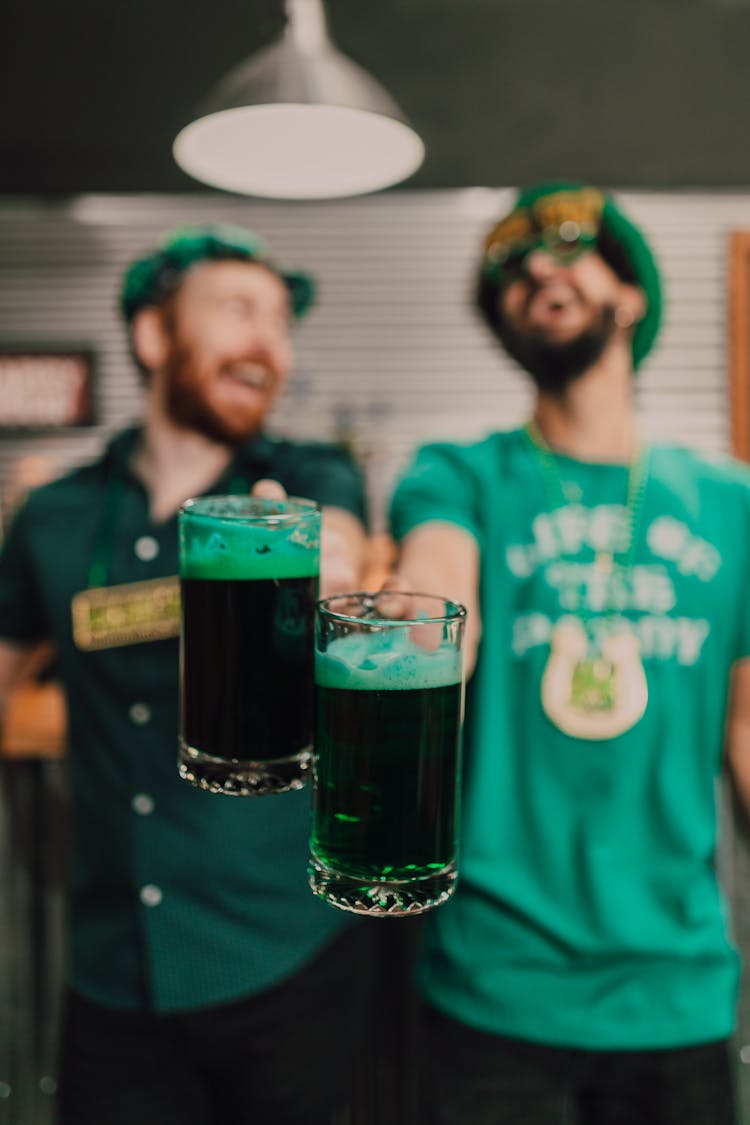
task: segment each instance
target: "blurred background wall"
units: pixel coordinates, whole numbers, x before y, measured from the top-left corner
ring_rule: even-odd
[[[727,369],[729,235],[750,228],[750,146],[745,143],[750,31],[750,0],[377,0],[327,0],[336,44],[383,81],[411,118],[428,146],[426,162],[410,183],[381,195],[326,204],[278,204],[204,191],[175,167],[170,142],[204,92],[231,66],[278,35],[284,21],[282,0],[213,0],[209,7],[172,1],[6,0],[0,90],[0,349],[84,349],[94,354],[96,425],[58,432],[0,432],[0,513],[10,510],[19,486],[19,465],[28,478],[64,470],[92,457],[108,434],[138,415],[141,391],[115,307],[122,268],[168,226],[223,218],[259,229],[286,262],[310,268],[320,281],[320,306],[298,330],[296,372],[272,426],[293,436],[329,438],[348,444],[366,469],[375,531],[383,530],[385,505],[394,477],[416,443],[432,437],[471,438],[524,419],[529,398],[525,379],[498,353],[470,309],[468,297],[480,233],[511,199],[510,185],[548,177],[581,178],[613,187],[653,241],[664,269],[667,301],[665,329],[637,384],[643,433],[723,456],[731,447]],[[65,763],[50,744],[0,766],[0,1125],[49,1125],[54,1108],[56,1023],[63,949],[64,842],[68,832]],[[383,1063],[378,1072],[362,1068],[355,1125],[410,1125],[409,1009],[399,1004],[411,935],[391,929],[383,951],[384,1015],[374,1027]],[[721,860],[737,941],[750,964],[750,856],[742,823],[721,794],[726,823]],[[735,1055],[745,1125],[750,1125],[750,976],[746,969]]]
[[[383,531],[385,504],[395,476],[417,442],[436,437],[475,438],[493,428],[515,425],[526,416],[529,396],[525,378],[500,354],[477,321],[469,300],[479,235],[513,195],[509,188],[395,192],[332,204],[280,205],[208,193],[128,196],[86,194],[63,200],[0,198],[0,351],[3,347],[84,348],[94,355],[96,425],[66,432],[5,434],[0,443],[0,498],[13,491],[19,461],[37,457],[54,474],[93,456],[109,433],[138,415],[141,390],[115,306],[121,269],[167,227],[184,222],[216,219],[244,223],[265,233],[283,260],[310,268],[320,280],[320,306],[297,330],[295,374],[272,427],[295,436],[328,438],[349,444],[367,473],[374,530]],[[620,199],[653,240],[666,278],[666,320],[660,343],[638,379],[639,410],[644,434],[723,455],[731,449],[727,366],[729,237],[733,230],[750,229],[750,193],[623,192]],[[28,763],[5,776],[16,814],[5,822],[5,877],[0,886],[11,924],[0,944],[0,1003],[10,1015],[8,1039],[0,1035],[0,1068],[24,1084],[27,1119],[8,1118],[12,1125],[46,1125],[54,1094],[54,1029],[62,952],[60,838],[65,830],[64,774],[59,763]],[[353,1125],[371,1125],[387,1118],[409,1124],[408,1063],[397,1057],[393,1023],[381,1028],[385,1065],[369,1082]],[[750,853],[727,808],[722,864],[738,941],[750,963]],[[743,988],[736,1056],[746,1123],[750,1122],[750,985]],[[404,931],[384,956],[404,969]]]
[[[56,472],[94,454],[107,434],[139,414],[140,386],[116,309],[121,270],[135,256],[148,249],[166,228],[185,222],[221,220],[243,223],[264,233],[282,260],[313,270],[320,283],[319,307],[296,331],[296,369],[287,394],[274,418],[273,427],[297,437],[334,438],[350,444],[368,472],[374,528],[382,528],[384,506],[394,476],[415,444],[432,437],[471,438],[524,419],[529,399],[526,380],[496,348],[471,309],[471,287],[481,233],[512,199],[511,189],[400,191],[336,203],[283,205],[211,193],[131,196],[85,195],[61,201],[0,197],[0,347],[84,348],[94,353],[97,425],[53,434],[4,434],[0,448],[0,497],[20,456],[42,454]],[[719,454],[730,447],[727,369],[727,274],[730,231],[750,227],[750,194],[625,192],[620,199],[653,240],[665,275],[667,305],[664,332],[637,385],[644,433]]]

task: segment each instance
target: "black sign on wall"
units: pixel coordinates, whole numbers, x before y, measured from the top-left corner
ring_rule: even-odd
[[[0,429],[7,430],[31,429],[57,429],[92,425],[94,421],[93,368],[93,355],[85,350],[52,349],[46,350],[15,348],[0,350]]]

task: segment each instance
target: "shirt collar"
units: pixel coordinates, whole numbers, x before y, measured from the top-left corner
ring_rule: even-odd
[[[222,481],[240,476],[249,477],[249,483],[270,472],[274,457],[277,442],[266,434],[261,432],[236,449],[227,468],[220,478]],[[107,446],[102,460],[102,464],[108,477],[114,475],[129,476],[131,459],[143,430],[142,426],[133,426],[119,432],[112,437]]]

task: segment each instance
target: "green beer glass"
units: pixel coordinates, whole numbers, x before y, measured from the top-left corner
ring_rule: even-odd
[[[369,916],[396,916],[422,913],[447,900],[455,887],[459,795],[460,749],[464,692],[462,651],[466,612],[462,606],[435,596],[354,593],[326,599],[317,605],[315,657],[316,727],[313,764],[314,784],[309,881],[314,894],[337,908]],[[386,614],[395,597],[408,606],[408,617],[394,618]]]
[[[302,788],[309,776],[313,729],[313,629],[319,577],[320,507],[312,501],[293,499],[274,501],[247,496],[208,496],[186,501],[179,514],[181,605],[179,771],[183,778],[206,791],[236,795],[259,795]]]

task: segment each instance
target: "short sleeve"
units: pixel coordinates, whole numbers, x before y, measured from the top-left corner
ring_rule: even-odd
[[[35,641],[46,637],[48,630],[38,584],[31,546],[31,529],[34,517],[32,502],[27,502],[14,516],[6,539],[0,551],[0,637],[10,641],[25,643]]]
[[[363,475],[351,456],[344,450],[334,445],[320,444],[297,448],[293,462],[286,476],[285,484],[290,494],[314,500],[322,505],[340,508],[350,512],[366,525],[367,517],[365,491]]]
[[[432,521],[453,523],[471,533],[482,547],[484,536],[480,502],[481,486],[475,468],[471,462],[468,448],[445,444],[432,444],[420,448],[398,484],[391,503],[390,522],[393,535],[398,540],[402,539],[418,525]]]

